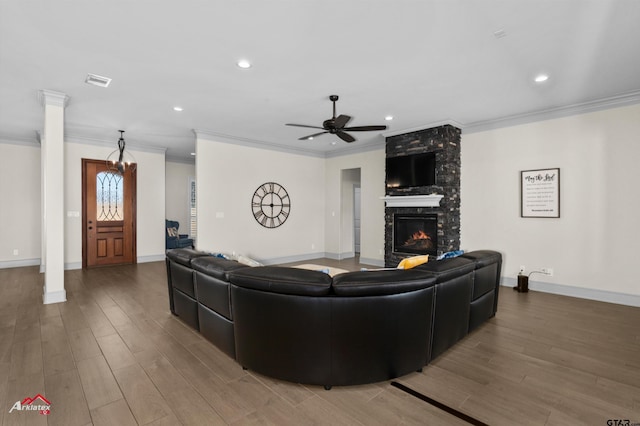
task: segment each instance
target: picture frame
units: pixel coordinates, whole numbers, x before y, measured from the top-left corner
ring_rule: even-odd
[[[522,218],[560,218],[560,168],[548,168],[544,169],[524,170],[520,172],[520,214]]]

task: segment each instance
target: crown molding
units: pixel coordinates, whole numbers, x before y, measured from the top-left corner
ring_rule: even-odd
[[[381,139],[371,143],[370,142],[360,145],[358,144],[354,145],[350,144],[344,148],[339,148],[328,151],[315,151],[302,148],[294,148],[263,141],[256,140],[199,129],[192,129],[197,138],[238,145],[262,149],[272,150],[282,152],[319,158],[331,158],[367,152],[384,148],[385,144],[385,140]]]
[[[25,146],[34,147],[40,147],[40,140],[39,133],[35,132],[33,137],[27,137],[18,135],[6,134],[0,134],[0,144],[5,144]]]
[[[197,139],[198,138],[219,142],[256,148],[276,151],[321,158],[326,157],[325,153],[301,148],[296,148],[288,147],[264,141],[230,135],[199,129],[192,129]]]
[[[64,138],[66,143],[74,143],[91,145],[109,147],[117,147],[117,140],[107,140],[99,138],[89,137],[78,134],[72,134],[66,133]],[[127,149],[134,151],[146,152],[163,154],[166,153],[167,149],[148,145],[127,143]]]
[[[575,104],[515,115],[489,120],[474,122],[461,126],[465,134],[480,132],[490,130],[541,121],[598,111],[632,105],[640,102],[640,90],[599,99]]]
[[[465,126],[463,124],[455,120],[449,118],[447,119],[441,120],[414,127],[390,131],[381,133],[384,138],[385,138],[403,134],[418,132],[424,130],[447,125],[450,125],[459,129],[461,129]]]
[[[195,157],[193,156],[188,157],[190,158],[181,157],[179,156],[165,155],[165,161],[167,162],[180,163],[190,165],[195,165]]]

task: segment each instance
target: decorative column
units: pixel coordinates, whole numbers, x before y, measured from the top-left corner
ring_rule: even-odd
[[[44,128],[41,139],[41,163],[42,181],[41,188],[43,221],[42,222],[42,261],[45,277],[43,300],[44,304],[66,302],[66,292],[64,286],[64,175],[64,110],[69,97],[63,93],[46,90],[40,90],[39,97],[44,109]]]

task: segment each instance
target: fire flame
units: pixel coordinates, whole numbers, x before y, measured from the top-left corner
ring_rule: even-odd
[[[412,244],[420,240],[431,240],[431,237],[422,230],[421,230],[412,234],[410,238],[404,243],[407,244]]]

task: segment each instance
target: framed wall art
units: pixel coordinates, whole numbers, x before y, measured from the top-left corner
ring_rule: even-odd
[[[521,176],[521,217],[526,218],[560,218],[560,168],[550,168],[548,169],[526,170],[520,172]]]

